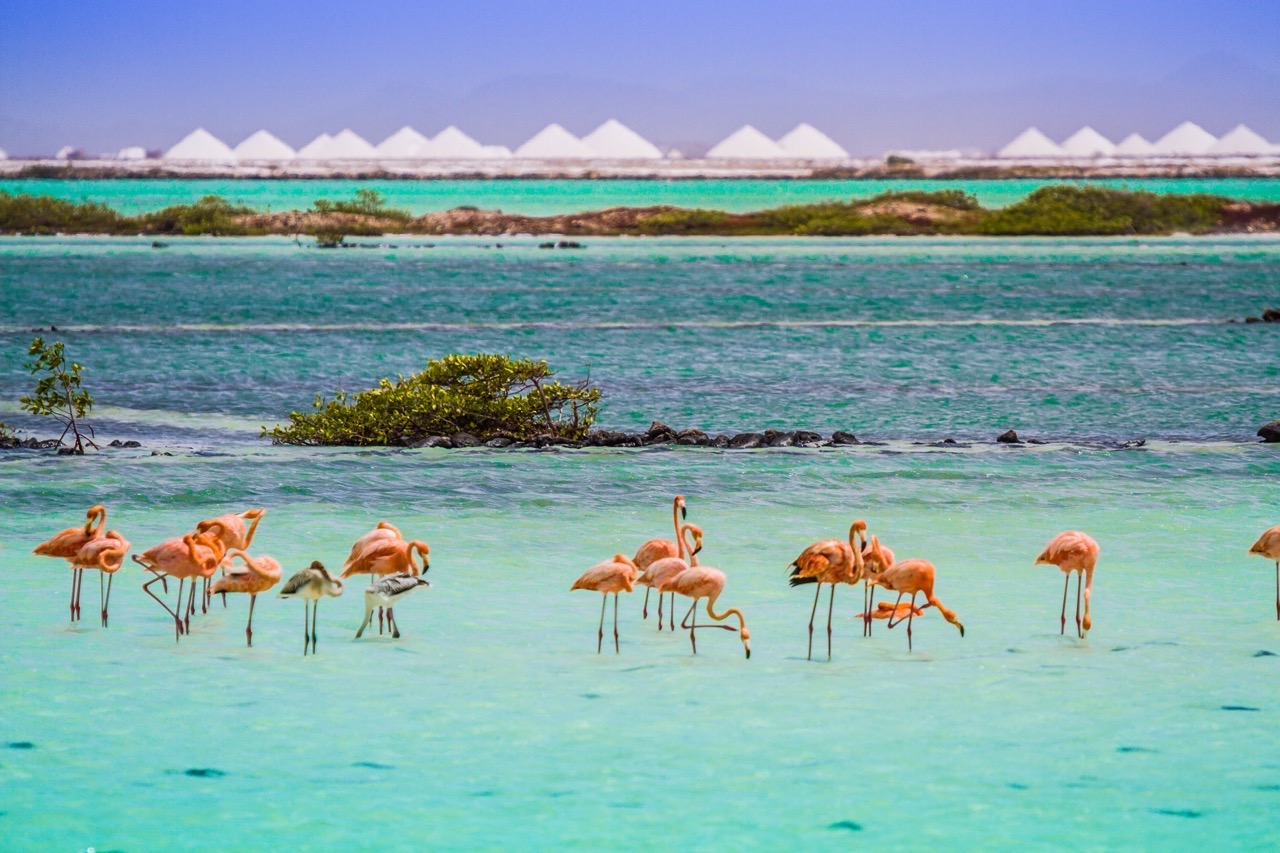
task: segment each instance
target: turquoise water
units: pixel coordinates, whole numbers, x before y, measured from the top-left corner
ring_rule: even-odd
[[[843,848],[848,846],[1274,848],[1280,841],[1279,671],[1273,567],[1243,551],[1275,518],[1280,457],[1251,434],[1280,409],[1280,343],[1274,327],[1225,323],[1279,303],[1280,240],[591,240],[582,252],[539,252],[532,241],[400,241],[397,248],[325,252],[278,240],[174,240],[162,251],[141,240],[0,239],[0,420],[45,435],[12,401],[30,385],[21,367],[33,327],[55,324],[99,401],[98,434],[145,445],[77,458],[0,451],[0,672],[0,836],[6,849],[357,847]],[[481,349],[537,356],[605,388],[604,427],[643,427],[651,418],[720,432],[778,426],[850,430],[878,444],[840,450],[376,451],[271,448],[256,433],[327,388],[358,388],[448,351]],[[222,511],[268,506],[254,546],[294,571],[315,558],[339,565],[353,539],[383,517],[431,543],[433,584],[396,608],[404,638],[351,640],[361,616],[359,584],[323,606],[318,657],[301,657],[301,604],[265,597],[255,612],[253,649],[243,647],[244,600],[197,618],[183,642],[128,568],[115,578],[109,630],[94,620],[96,578],[86,579],[81,627],[66,627],[67,570],[28,551],[98,501],[140,549]],[[566,590],[586,565],[668,531],[670,496],[679,491],[708,536],[701,558],[730,577],[721,604],[743,608],[753,637],[749,662],[731,632],[708,632],[692,657],[686,636],[656,632],[633,595],[620,605],[621,655],[595,655],[598,596]],[[965,638],[932,613],[916,622],[913,654],[900,628],[861,638],[858,591],[839,592],[832,662],[804,660],[811,590],[787,588],[785,565],[811,540],[843,533],[860,516],[898,552],[937,564],[939,597],[966,623]],[[1079,526],[1102,542],[1089,640],[1059,637],[1060,573],[1029,564],[1051,534]],[[1009,449],[990,440],[1008,426],[1052,443]],[[912,443],[953,436],[955,450]]]
[[[534,215],[580,212],[618,206],[674,205],[742,212],[785,205],[868,197],[888,191],[959,189],[974,195],[987,208],[1012,204],[1043,185],[1066,183],[1171,193],[1210,193],[1254,201],[1280,202],[1280,178],[1119,178],[1087,181],[1058,181],[1038,179],[981,180],[800,180],[730,179],[648,180],[378,180],[118,179],[108,180],[0,179],[0,192],[50,195],[68,200],[103,202],[126,214],[137,214],[181,203],[191,203],[208,194],[218,194],[236,203],[267,211],[306,209],[318,198],[348,199],[360,188],[381,191],[390,206],[420,214],[469,205],[484,209]]]

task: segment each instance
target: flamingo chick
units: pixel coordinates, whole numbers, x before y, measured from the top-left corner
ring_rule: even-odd
[[[95,505],[86,512],[86,520],[83,525],[64,529],[32,550],[35,555],[54,557],[72,561],[87,542],[99,536],[105,524],[107,512],[103,505]],[[82,571],[73,565],[70,605],[70,620],[73,624],[80,619],[80,606],[79,602],[82,579]]]
[[[71,562],[72,567],[79,570],[90,569],[99,571],[100,587],[100,614],[102,627],[108,627],[108,610],[111,585],[114,575],[123,565],[125,556],[132,544],[115,530],[109,530],[103,535],[90,540],[79,550]],[[103,574],[107,575],[106,589],[104,598],[102,579]]]
[[[1090,604],[1093,574],[1100,549],[1098,543],[1087,534],[1077,531],[1066,531],[1054,537],[1036,559],[1033,565],[1048,564],[1057,566],[1064,574],[1064,591],[1060,624],[1060,633],[1065,634],[1065,612],[1070,575],[1077,572],[1076,624],[1078,637],[1084,639],[1091,627]],[[1084,612],[1082,618],[1080,609],[1081,577],[1084,582]]]
[[[810,545],[790,564],[791,571],[789,585],[793,587],[813,583],[817,584],[809,625],[809,642],[808,659],[812,660],[812,642],[814,622],[822,585],[827,583],[831,585],[827,628],[828,650],[828,661],[831,657],[832,619],[835,586],[839,583],[855,584],[862,579],[865,573],[862,544],[854,540],[860,537],[865,544],[866,522],[860,519],[854,521],[849,530],[847,542],[834,538],[821,540]],[[864,608],[868,606],[864,589]]]
[[[371,584],[364,592],[365,614],[364,620],[356,635],[357,639],[361,637],[365,629],[371,622],[374,608],[386,608],[387,619],[392,630],[392,637],[398,639],[400,634],[394,619],[393,610],[395,603],[420,587],[430,587],[431,583],[423,577],[405,572],[384,577]]]
[[[344,579],[356,574],[371,574],[371,580],[395,574],[405,573],[417,576],[429,569],[429,547],[427,543],[416,540],[411,541],[383,536],[372,539],[357,555],[355,560],[346,567],[340,576]],[[379,634],[383,632],[383,610],[379,608]],[[415,552],[422,557],[421,569],[414,560]]]
[[[243,568],[232,566],[225,575],[217,580],[210,589],[213,594],[224,593],[245,593],[250,595],[250,606],[246,630],[247,646],[252,647],[252,619],[257,595],[268,590],[280,581],[282,570],[280,563],[269,556],[252,557],[241,549],[233,549],[227,552],[227,559],[230,564],[232,558],[238,557],[245,563]]]
[[[617,599],[620,592],[633,592],[636,581],[637,567],[633,561],[622,554],[615,554],[612,559],[598,564],[588,569],[571,585],[570,590],[584,589],[602,593],[602,607],[598,635],[598,654],[602,652],[603,625],[607,600],[610,593],[614,594],[614,624],[615,654],[620,652],[617,622]]]
[[[750,658],[750,636],[742,612],[736,608],[730,608],[720,615],[714,611],[714,605],[724,588],[726,578],[723,572],[707,566],[693,566],[655,587],[659,592],[672,591],[693,599],[693,604],[682,622],[682,628],[689,628],[693,653],[696,654],[696,609],[699,599],[707,598],[706,612],[715,622],[724,621],[734,614],[739,620],[739,635],[744,647],[746,658]],[[732,630],[732,626],[704,626]]]
[[[895,612],[904,594],[911,593],[911,606],[906,615],[909,650],[912,650],[912,621],[918,609],[914,607],[916,594],[924,594],[927,602],[919,611],[931,606],[936,607],[946,620],[957,627],[962,638],[964,634],[964,627],[955,614],[933,595],[936,568],[925,559],[907,559],[893,564],[871,580],[872,584],[900,593],[894,606]],[[902,622],[902,616],[890,617],[887,627],[891,629]]]
[[[676,541],[658,538],[649,540],[640,546],[632,560],[638,571],[643,575],[654,562],[663,559],[682,556],[681,521],[687,518],[687,511],[684,496],[676,495],[673,502],[673,518]],[[647,619],[647,608],[652,585],[644,584],[647,588],[643,607],[642,618]],[[661,631],[661,615],[658,627]],[[659,606],[661,614],[661,600]]]
[[[294,574],[286,581],[277,598],[300,598],[304,600],[304,657],[308,652],[308,646],[314,655],[316,643],[316,615],[318,611],[318,601],[325,596],[337,597],[343,595],[344,587],[342,580],[333,578],[321,562],[313,561],[309,567]]]
[[[1255,554],[1276,562],[1276,602],[1277,620],[1280,620],[1280,524],[1266,530],[1249,550],[1248,554]]]

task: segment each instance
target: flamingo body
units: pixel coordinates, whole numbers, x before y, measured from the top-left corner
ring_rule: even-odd
[[[602,651],[604,612],[609,593],[614,594],[614,622],[615,654],[620,652],[617,624],[617,595],[622,592],[633,592],[636,583],[637,567],[634,562],[623,554],[615,554],[611,560],[604,561],[589,568],[571,585],[570,591],[581,589],[600,592],[602,596],[602,606],[600,623],[598,633],[598,654]]]
[[[1077,573],[1077,599],[1076,620],[1078,637],[1084,639],[1092,626],[1090,609],[1093,574],[1100,551],[1098,543],[1089,535],[1079,531],[1066,531],[1054,537],[1036,559],[1033,565],[1048,564],[1057,566],[1064,574],[1064,592],[1061,619],[1061,632],[1065,634],[1067,589],[1071,573]],[[1082,617],[1080,610],[1080,592],[1083,579],[1084,612]]]
[[[933,593],[937,569],[929,562],[922,559],[908,559],[894,563],[871,579],[871,583],[899,593],[899,604],[903,595],[910,594],[912,608],[906,612],[909,651],[912,646],[912,621],[917,611],[930,606],[936,607],[947,621],[957,627],[962,638],[964,634],[964,627],[955,613],[946,607]],[[916,594],[923,594],[927,602],[924,607],[914,608]],[[892,615],[889,622],[890,629],[900,622],[902,617]]]

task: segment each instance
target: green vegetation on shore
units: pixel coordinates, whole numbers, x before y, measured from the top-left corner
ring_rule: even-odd
[[[500,437],[523,442],[543,435],[575,441],[585,438],[595,420],[601,392],[586,381],[568,385],[557,381],[546,362],[483,353],[430,359],[422,373],[381,380],[377,387],[351,395],[338,391],[331,400],[317,395],[312,412],[292,412],[289,425],[262,430],[275,444],[359,446],[409,445],[431,437],[466,433],[482,441]]]
[[[1248,203],[1218,196],[1135,192],[1090,186],[1058,185],[1040,188],[1012,206],[993,210],[984,209],[973,196],[959,190],[888,192],[866,199],[787,206],[746,213],[668,207],[626,208],[539,217],[463,208],[415,217],[406,211],[390,208],[378,192],[360,189],[350,201],[316,200],[309,210],[265,214],[211,195],[191,205],[178,205],[130,218],[96,202],[73,203],[49,197],[0,193],[0,233],[21,234],[63,233],[233,236],[269,234],[316,234],[323,243],[338,245],[344,235],[370,236],[387,234],[464,235],[562,234],[567,236],[672,235],[723,236],[1000,235],[1029,236],[1150,235],[1231,231],[1280,231],[1280,205]]]

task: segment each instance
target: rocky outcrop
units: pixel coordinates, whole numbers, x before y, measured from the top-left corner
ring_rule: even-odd
[[[1280,420],[1275,420],[1260,427],[1256,434],[1261,437],[1265,443],[1280,443]]]
[[[1014,444],[1022,443],[1015,430],[1010,429],[996,437],[995,441],[999,443]]]

